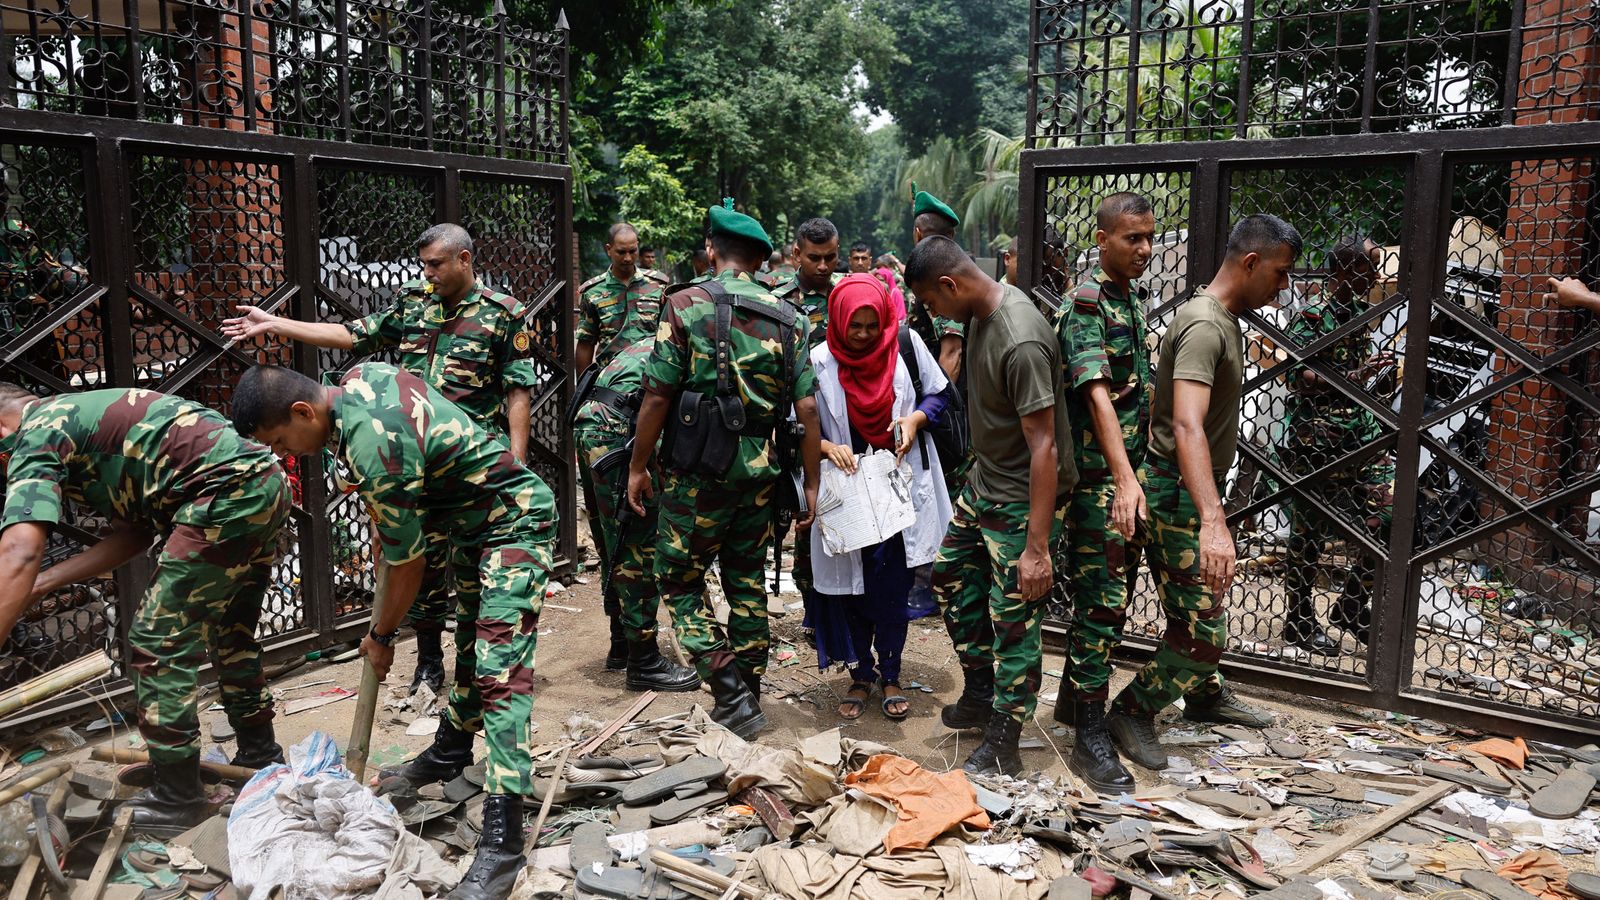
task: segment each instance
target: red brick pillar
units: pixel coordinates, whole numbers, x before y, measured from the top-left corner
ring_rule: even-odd
[[[1539,357],[1557,351],[1572,341],[1578,320],[1574,312],[1546,307],[1542,298],[1546,276],[1581,275],[1594,282],[1596,271],[1583,271],[1585,242],[1590,239],[1587,218],[1597,175],[1589,157],[1570,157],[1512,164],[1498,329]],[[1520,69],[1515,124],[1520,125],[1587,121],[1600,94],[1589,0],[1527,0]],[[1576,450],[1568,417],[1578,410],[1559,390],[1540,380],[1529,380],[1498,395],[1490,405],[1487,470],[1496,482],[1521,501],[1535,501],[1560,485],[1564,467]],[[1492,540],[1492,562],[1533,567],[1550,559],[1549,541],[1527,529],[1515,529]],[[1497,375],[1516,367],[1500,358]]]

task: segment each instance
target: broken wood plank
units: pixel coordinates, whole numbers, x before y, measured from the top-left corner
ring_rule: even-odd
[[[642,836],[649,848],[677,848],[698,844],[714,844],[721,836],[721,828],[711,828],[702,817],[644,830],[612,835],[606,839],[613,849],[620,851],[637,840],[636,836]],[[568,845],[555,845],[539,848],[528,856],[526,868],[567,869]]]
[[[56,763],[28,774],[0,789],[0,806],[22,796],[32,789],[42,786],[70,772],[71,767],[64,763]]]
[[[709,885],[724,892],[723,896],[741,897],[747,900],[762,900],[762,892],[736,879],[727,877],[697,863],[677,857],[665,851],[657,849],[650,851],[649,858],[669,879]]]
[[[150,759],[147,750],[110,746],[98,746],[91,751],[90,758],[97,761],[130,764],[149,763]],[[247,781],[256,775],[259,770],[250,768],[202,760],[199,764],[202,770],[209,770],[229,781]]]
[[[578,758],[586,757],[597,749],[620,729],[638,715],[654,701],[658,695],[655,691],[647,691],[631,706],[588,741],[578,748],[575,754]]]
[[[1430,789],[1422,790],[1381,814],[1367,818],[1333,839],[1313,849],[1299,860],[1278,870],[1280,874],[1287,876],[1307,873],[1424,810],[1443,797],[1459,789],[1457,785],[1447,782],[1440,782]]]
[[[125,803],[118,811],[112,828],[86,884],[73,895],[88,900],[99,900],[114,865],[118,860],[135,809],[130,805]]]
[[[98,651],[15,686],[0,692],[0,719],[41,700],[56,696],[62,692],[106,675],[112,671],[114,661],[103,651]]]
[[[753,786],[742,791],[734,798],[739,802],[751,806],[777,841],[785,841],[791,837],[796,827],[795,817],[781,798],[772,792],[760,787]]]
[[[524,857],[537,847],[542,829],[551,808],[554,798],[560,791],[565,779],[566,762],[573,746],[569,743],[562,750],[557,760],[549,788],[545,795],[531,832],[526,840],[524,848]]]

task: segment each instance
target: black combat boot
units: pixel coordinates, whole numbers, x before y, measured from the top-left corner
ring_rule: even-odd
[[[1021,775],[1023,768],[1018,746],[1022,724],[1007,713],[991,712],[985,729],[983,742],[973,751],[961,768],[971,775],[986,775],[1003,774],[1013,776]]]
[[[1329,618],[1330,624],[1343,630],[1351,635],[1362,645],[1367,645],[1369,641],[1371,616],[1370,607],[1364,594],[1358,591],[1352,591],[1348,584],[1340,597],[1330,610]]]
[[[425,684],[437,695],[443,691],[445,674],[443,663],[442,631],[418,629],[416,635],[418,658],[416,669],[409,689],[410,693],[416,693],[420,686]]]
[[[231,765],[254,769],[259,769],[267,766],[286,762],[283,749],[276,741],[273,726],[270,721],[261,725],[236,727],[237,752],[231,761]]]
[[[629,644],[626,638],[626,631],[619,615],[610,617],[610,643],[604,665],[607,671],[618,671],[627,669],[629,658]]]
[[[714,706],[710,713],[712,720],[748,741],[767,726],[766,720],[755,699],[742,679],[732,654],[724,651],[712,654],[711,667],[708,680],[714,699]]]
[[[1332,656],[1340,654],[1340,646],[1326,632],[1316,617],[1315,607],[1309,596],[1291,598],[1284,623],[1283,638],[1285,642],[1315,655]]]
[[[976,669],[963,669],[964,689],[956,703],[944,706],[941,711],[941,722],[948,728],[959,730],[985,728],[989,721],[994,693],[994,677],[992,667],[986,666]]]
[[[473,764],[473,750],[474,734],[456,729],[447,716],[442,716],[433,743],[396,773],[416,785],[452,780],[461,775],[464,769]]]
[[[1106,726],[1104,704],[1100,702],[1083,702],[1074,704],[1074,717],[1076,724],[1075,746],[1069,761],[1069,768],[1086,782],[1099,794],[1113,798],[1135,789],[1135,781],[1122,763]]]
[[[135,829],[153,830],[176,835],[204,821],[212,812],[201,778],[198,756],[171,763],[152,763],[152,785],[128,801],[128,805],[133,810],[131,822]]]
[[[759,706],[760,698],[762,690],[762,675],[754,672],[741,671],[740,677],[749,692],[755,703]]]
[[[525,861],[523,850],[524,845],[522,798],[516,795],[494,794],[486,799],[483,809],[483,824],[473,863],[456,888],[447,895],[447,900],[506,900]]]
[[[1154,716],[1140,713],[1113,712],[1105,718],[1106,729],[1122,753],[1135,763],[1148,769],[1159,771],[1167,767],[1166,753],[1161,747],[1154,723]]]
[[[625,687],[631,691],[690,692],[698,689],[701,683],[694,669],[672,663],[660,653],[656,640],[652,639],[630,642]]]

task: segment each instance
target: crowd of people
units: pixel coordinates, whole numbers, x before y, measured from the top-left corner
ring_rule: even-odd
[[[1151,354],[1143,276],[1157,229],[1149,200],[1128,192],[1103,197],[1095,214],[1095,265],[1078,274],[1053,322],[1015,284],[1015,254],[1006,253],[1007,278],[993,279],[956,240],[957,214],[926,192],[915,193],[913,246],[904,263],[855,243],[841,272],[838,229],[821,217],[804,222],[784,249],[730,201],[709,209],[692,281],[672,286],[642,258],[636,229],[619,222],[607,234],[608,269],[580,290],[575,353],[584,370],[570,414],[613,634],[606,661],[632,690],[711,690],[714,720],[745,738],[765,727],[760,695],[768,658],[766,560],[794,527],[795,571],[821,666],[847,665],[851,680],[837,713],[855,719],[878,690],[882,715],[899,720],[914,711],[898,682],[908,620],[935,597],[963,673],[962,695],[939,712],[944,726],[984,732],[963,767],[969,772],[1020,774],[1019,734],[1039,701],[1045,599],[1063,572],[1074,614],[1062,697],[1077,727],[1070,766],[1098,791],[1115,795],[1134,786],[1123,758],[1152,769],[1165,765],[1154,717],[1181,696],[1187,719],[1263,726],[1269,719],[1236,697],[1219,673],[1236,552],[1223,511],[1221,481],[1234,461],[1247,357],[1239,318],[1276,300],[1303,248],[1297,230],[1271,214],[1246,215],[1231,230],[1220,269],[1180,307]],[[524,303],[485,284],[475,272],[473,238],[459,225],[436,224],[416,240],[423,277],[403,286],[390,306],[347,324],[298,321],[245,305],[220,330],[234,342],[269,336],[366,354],[390,350],[400,365],[365,362],[322,384],[293,369],[256,365],[238,380],[228,418],[193,401],[133,388],[45,396],[0,383],[0,640],[45,595],[109,573],[160,543],[153,574],[127,631],[138,722],[153,764],[152,785],[131,802],[133,825],[148,832],[183,831],[211,815],[199,768],[198,668],[211,662],[238,742],[235,765],[282,762],[255,631],[292,502],[280,456],[322,454],[339,489],[357,494],[371,515],[377,591],[362,654],[382,678],[403,622],[418,634],[414,687],[444,688],[442,632],[454,616],[454,676],[434,742],[397,772],[415,785],[455,779],[473,762],[476,735],[487,743],[483,824],[475,858],[452,899],[503,898],[522,866],[522,803],[532,784],[529,734],[537,625],[557,529],[554,497],[528,465],[530,389],[537,385],[538,332]],[[823,465],[851,474],[869,454],[891,454],[909,486],[913,521],[871,545],[831,553],[816,513]],[[1297,325],[1310,340],[1346,327],[1372,285],[1376,248],[1358,235],[1329,251],[1326,292]],[[1159,653],[1112,699],[1107,683],[1140,559],[1152,573],[1168,624]],[[1312,446],[1341,446],[1361,429],[1315,372],[1295,371],[1293,421]],[[43,565],[56,526],[86,520],[105,524],[97,544],[50,567]],[[1335,653],[1294,580],[1284,638]],[[1370,571],[1357,565],[1334,624],[1365,639]],[[1393,474],[1377,461],[1350,476],[1365,513],[1381,521]],[[1548,302],[1600,311],[1600,297],[1573,279],[1549,282]],[[1305,513],[1295,531],[1299,563],[1313,566],[1327,536]],[[658,649],[657,620],[662,603],[692,667],[671,663]],[[705,579],[715,564],[730,611],[721,625],[706,602]],[[1358,371],[1366,349],[1352,343],[1341,365]]]

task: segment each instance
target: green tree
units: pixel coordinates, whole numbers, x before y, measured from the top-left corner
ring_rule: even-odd
[[[642,146],[635,145],[620,159],[619,170],[620,180],[617,190],[621,217],[635,226],[644,246],[686,247],[692,244],[699,232],[703,211],[687,197],[682,184],[655,155]]]
[[[899,203],[895,213],[886,217],[879,214],[886,204],[893,206],[897,192],[897,176],[906,156],[896,125],[890,124],[866,133],[867,154],[861,167],[862,183],[856,194],[821,212],[832,220],[840,231],[842,249],[861,239],[872,245],[874,254],[892,251],[903,255],[909,239],[909,200]]]
[[[894,115],[909,153],[921,156],[937,138],[966,136],[982,125],[1017,132],[1026,106],[1026,82],[1018,79],[1017,55],[1027,53],[1029,0],[864,0],[869,15],[894,30],[897,53],[866,69],[870,80],[869,101]]]

